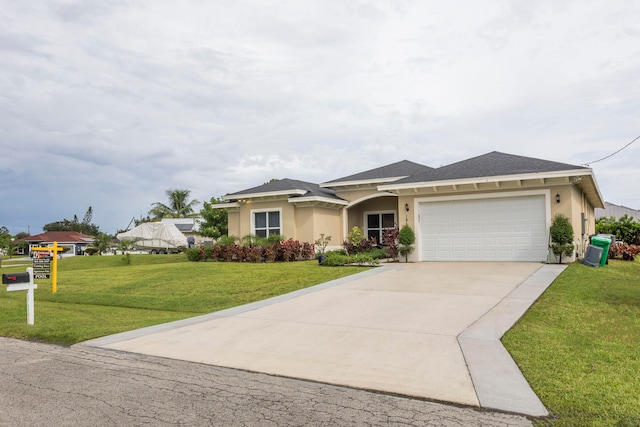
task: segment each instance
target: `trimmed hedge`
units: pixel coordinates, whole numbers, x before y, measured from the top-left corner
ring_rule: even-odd
[[[191,261],[216,261],[239,262],[289,262],[299,260],[307,260],[315,258],[315,245],[307,242],[302,243],[293,239],[281,240],[274,242],[262,241],[260,245],[241,245],[230,239],[221,239],[218,243],[213,246],[202,246],[195,248],[191,248],[186,251],[187,258]]]

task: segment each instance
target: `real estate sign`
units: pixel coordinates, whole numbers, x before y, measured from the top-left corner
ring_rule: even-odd
[[[51,266],[51,257],[47,251],[45,257],[44,252],[35,252],[33,260],[33,274],[35,279],[46,279],[50,278]]]

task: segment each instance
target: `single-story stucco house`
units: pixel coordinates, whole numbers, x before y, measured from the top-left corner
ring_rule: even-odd
[[[71,231],[53,231],[25,237],[18,241],[26,241],[28,244],[28,254],[31,255],[32,249],[34,247],[52,247],[54,242],[57,242],[58,246],[66,248],[65,255],[79,255],[83,253],[86,246],[93,242],[94,238],[93,237],[82,233]]]
[[[413,261],[546,261],[549,253],[549,229],[553,216],[559,213],[567,215],[573,226],[577,251],[580,256],[585,252],[589,236],[595,232],[594,208],[604,208],[604,201],[591,168],[496,152],[492,152],[438,168],[433,168],[406,160],[318,184],[290,179],[283,179],[223,196],[225,202],[214,206],[228,210],[229,235],[236,236],[277,234],[312,243],[322,234],[332,236],[332,245],[339,246],[354,226],[360,227],[367,236],[373,236],[380,240],[382,230],[386,227],[409,225],[415,230],[417,247],[412,256]]]

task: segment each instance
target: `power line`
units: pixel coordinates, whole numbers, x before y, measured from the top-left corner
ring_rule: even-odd
[[[630,142],[623,147],[612,153],[602,158],[595,161],[589,162],[584,164],[583,166],[590,166],[591,164],[599,162],[609,158],[617,154],[625,149],[635,142],[636,140],[640,139],[640,135]]]

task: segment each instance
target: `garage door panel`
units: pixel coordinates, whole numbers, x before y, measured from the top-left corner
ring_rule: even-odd
[[[420,208],[421,217],[420,232],[422,259],[443,261],[466,260],[485,261],[500,260],[529,261],[540,261],[546,258],[548,234],[546,223],[546,205],[544,195],[537,196],[522,196],[475,200],[458,200],[423,203]]]
[[[465,244],[465,239],[462,237],[452,237],[451,240],[451,245],[454,246],[464,246]]]

